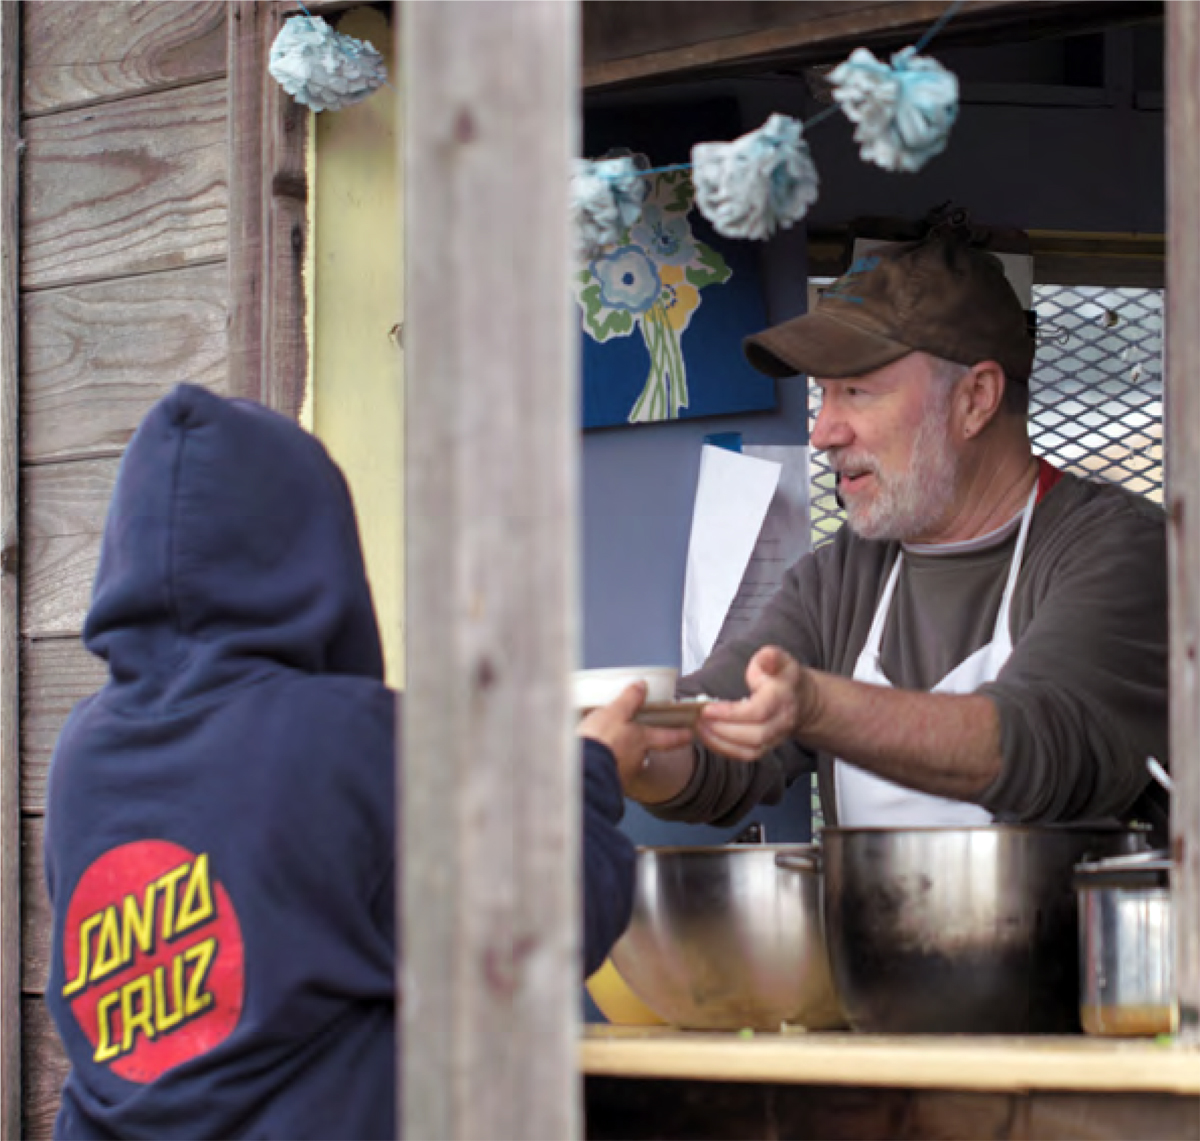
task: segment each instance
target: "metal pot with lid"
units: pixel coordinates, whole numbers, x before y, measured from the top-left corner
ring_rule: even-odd
[[[1158,850],[1079,863],[1074,874],[1079,903],[1080,1013],[1083,1029],[1090,1034],[1109,1036],[1152,1036],[1173,1031],[1175,1021],[1173,974],[1173,928],[1170,884],[1171,864],[1167,851]]]

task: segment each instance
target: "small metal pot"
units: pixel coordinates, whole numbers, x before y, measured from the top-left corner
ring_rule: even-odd
[[[1079,1031],[1077,917],[1073,872],[1079,861],[1144,848],[1141,833],[1125,828],[991,825],[973,828],[826,828],[821,835],[824,876],[823,919],[836,991],[853,1029],[875,1033],[1062,1033]]]
[[[1171,863],[1164,850],[1079,864],[1074,877],[1079,899],[1080,1015],[1085,1032],[1107,1036],[1151,1036],[1172,1031],[1174,1025],[1173,946],[1172,904],[1169,880]]]

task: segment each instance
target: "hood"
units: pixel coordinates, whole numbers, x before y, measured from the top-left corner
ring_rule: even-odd
[[[179,385],[146,415],[124,454],[107,517],[91,606],[83,629],[86,646],[110,665],[110,696],[140,707],[171,706],[284,667],[314,674],[347,674],[383,679],[382,652],[350,494],[342,474],[318,440],[287,419],[249,401],[225,399],[197,386]]]

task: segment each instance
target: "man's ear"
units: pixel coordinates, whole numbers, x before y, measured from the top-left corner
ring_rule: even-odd
[[[963,436],[968,439],[977,437],[997,415],[1002,407],[1006,381],[1002,367],[996,361],[984,361],[974,365],[958,384],[957,402],[960,412],[960,423]]]

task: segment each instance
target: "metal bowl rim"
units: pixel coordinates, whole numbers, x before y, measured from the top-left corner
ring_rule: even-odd
[[[942,835],[983,834],[1089,835],[1093,834],[1110,835],[1147,835],[1148,829],[1116,823],[1108,824],[1084,825],[1066,823],[1062,824],[992,824],[953,827],[929,826],[896,827],[888,826],[858,826],[854,827],[828,826],[820,828],[821,835],[875,834],[886,835],[934,834]],[[818,840],[813,846],[819,846]]]
[[[663,846],[641,845],[637,847],[638,854],[649,853],[657,856],[662,855],[697,854],[702,855],[723,854],[737,855],[756,852],[794,852],[819,849],[819,844],[812,842],[783,842],[755,843],[710,845],[673,845]]]

